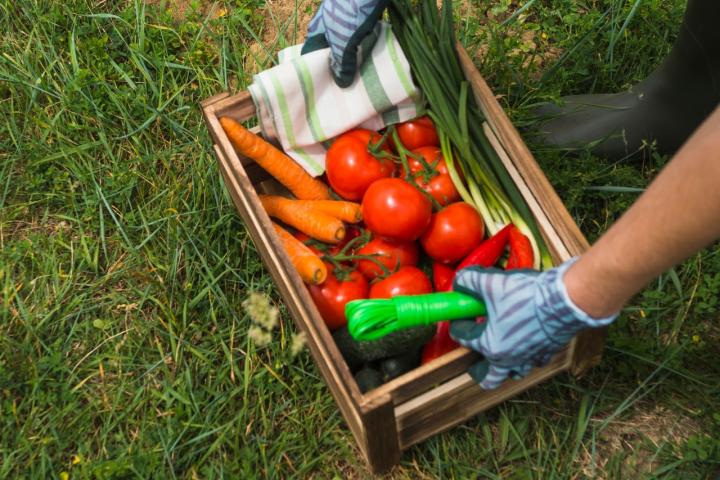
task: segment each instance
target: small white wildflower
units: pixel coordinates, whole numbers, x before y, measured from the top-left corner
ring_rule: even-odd
[[[263,315],[255,319],[256,323],[262,326],[267,330],[271,331],[277,327],[279,323],[279,310],[275,307],[268,304],[267,308],[264,310]]]
[[[307,338],[305,332],[300,332],[292,336],[290,348],[290,352],[292,357],[297,356],[304,348],[306,344]]]
[[[254,342],[256,346],[261,347],[268,345],[272,339],[271,334],[263,329],[257,326],[251,326],[248,331],[248,335],[253,342]]]
[[[265,295],[253,291],[242,304],[251,321],[252,325],[248,330],[248,334],[257,346],[264,346],[270,343],[272,339],[271,331],[279,326],[279,320],[280,314],[279,309],[271,304],[269,298]]]
[[[271,304],[268,297],[262,294],[256,292],[252,292],[247,299],[243,302],[243,306],[253,322],[264,327],[269,330],[271,330],[277,326],[279,321],[279,310]]]

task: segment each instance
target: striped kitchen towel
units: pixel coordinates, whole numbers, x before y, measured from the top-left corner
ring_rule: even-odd
[[[357,127],[378,130],[388,125],[409,120],[421,114],[422,102],[420,92],[412,82],[409,65],[389,25],[381,21],[379,36],[369,58],[364,63],[354,82],[348,88],[338,88],[329,69],[330,49],[322,49],[300,56],[301,45],[286,48],[279,53],[279,65],[255,75],[254,82],[249,88],[257,110],[261,128],[266,138],[279,141],[284,150],[313,176],[324,174],[325,155],[331,139],[346,131]]]

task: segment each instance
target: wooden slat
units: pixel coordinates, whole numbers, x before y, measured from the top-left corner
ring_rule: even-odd
[[[201,103],[202,107],[201,108],[206,125],[213,141],[213,145],[218,145],[220,142],[215,128],[211,128],[212,120],[216,117],[214,112],[215,112],[213,107],[215,103],[229,96],[228,92],[223,92],[212,97]],[[208,105],[203,105],[206,101]]]
[[[582,332],[576,336],[572,345],[570,370],[573,375],[580,376],[590,368],[597,365],[601,361],[607,335],[607,327],[603,328],[588,330]]]
[[[373,473],[383,473],[399,462],[401,453],[396,427],[394,405],[391,396],[387,395],[377,396],[370,402],[365,402],[364,407],[365,412],[362,416],[362,421],[365,431],[365,446],[364,453]]]
[[[200,102],[201,109],[205,109],[211,105],[218,102],[219,101],[230,96],[229,92],[221,92],[219,93],[214,95]]]
[[[262,209],[258,210],[259,199],[236,193],[233,199],[237,201],[236,206],[240,211],[257,248],[267,265],[275,269],[274,273],[276,284],[284,289],[284,293],[289,296],[288,307],[297,308],[301,318],[301,326],[311,334],[314,341],[321,343],[322,358],[316,359],[330,368],[334,380],[352,390],[356,389],[354,396],[358,404],[361,395],[347,367],[324,324],[317,321],[319,317],[311,298],[302,282],[294,269],[289,267],[290,262],[280,241],[272,227],[270,219]],[[222,167],[234,177],[233,189],[241,186],[244,182],[245,192],[250,185],[249,180],[242,172],[239,164],[225,158],[223,153],[216,146],[216,155],[223,156]]]
[[[525,391],[567,369],[566,352],[562,351],[547,366],[535,369],[526,377],[519,381],[507,380],[497,390],[488,391],[482,390],[469,374],[465,373],[422,395],[399,406],[395,410],[400,447],[404,450],[440,432],[444,431]]]
[[[214,103],[208,107],[214,115],[218,117],[223,116],[227,116],[232,118],[239,122],[243,122],[255,116],[255,107],[251,95],[248,91],[244,91],[235,95],[229,96]]]
[[[336,348],[326,327],[322,321],[308,292],[294,268],[290,268],[290,262],[280,240],[275,233],[270,220],[264,210],[258,208],[260,204],[258,198],[246,195],[249,182],[238,163],[228,159],[219,148],[215,146],[216,153],[220,159],[220,165],[224,172],[228,174],[228,179],[233,191],[233,198],[259,251],[275,278],[277,285],[283,289],[289,307],[294,309],[301,321],[299,326],[312,335],[312,340],[321,343],[320,353],[323,357],[316,360],[322,360],[321,367],[327,367],[331,371],[333,380],[341,385],[346,385],[354,398],[355,403],[359,403],[361,395],[340,353]]]
[[[475,352],[462,347],[455,350],[392,380],[365,394],[364,402],[372,402],[375,398],[390,395],[394,404],[398,405],[454,377],[463,373],[481,357]]]
[[[310,350],[355,438],[363,451],[366,450],[366,434],[361,415],[367,413],[360,411],[359,403],[362,396],[347,366],[333,341],[305,287],[289,260],[272,226],[270,220],[262,208],[254,188],[246,174],[238,156],[229,142],[214,113],[214,107],[223,102],[227,102],[228,98],[211,104],[203,111],[210,130],[217,143],[214,147],[222,173],[232,198],[245,223],[252,238],[281,293],[298,327],[307,334]],[[239,96],[246,105],[235,109],[237,111],[252,111],[247,105],[252,103],[248,96]],[[248,119],[239,117],[240,122]]]
[[[297,306],[302,314],[294,320],[303,325],[313,335],[313,339],[319,344],[323,358],[317,358],[320,367],[327,367],[332,375],[331,380],[343,386],[347,391],[355,404],[359,405],[362,395],[315,306],[305,286],[290,261],[268,217],[259,200],[254,185],[250,183],[239,156],[232,146],[219,123],[216,112],[241,111],[248,117],[238,117],[237,121],[245,121],[254,114],[254,106],[249,93],[245,92],[212,104],[206,115],[208,126],[217,140],[215,150],[218,157],[234,176],[236,182],[227,187],[244,201],[236,205],[260,253],[265,256],[268,263],[278,269],[276,283],[287,289],[292,296],[292,302],[287,298],[289,307]],[[229,104],[230,100],[238,104]]]
[[[258,198],[255,185],[251,184],[243,165],[220,126],[215,112],[250,112],[248,96],[236,96],[233,100],[244,102],[245,106],[226,105],[229,98],[220,100],[221,109],[216,110],[218,102],[211,104],[204,116],[218,143],[214,146],[220,168],[236,207],[243,218],[254,243],[280,292],[298,328],[307,335],[310,352],[327,383],[339,408],[369,465],[372,470],[379,473],[388,469],[399,461],[400,452],[394,418],[394,407],[391,396],[378,397],[371,402],[364,401],[360,404],[362,396],[345,362],[332,339],[304,285],[289,260]],[[257,184],[258,189],[275,190],[279,187],[272,180]],[[240,122],[248,119],[241,116],[234,118]],[[247,162],[248,168],[254,164]]]
[[[483,125],[483,129],[488,139],[519,190],[521,194],[526,201],[531,212],[535,218],[539,229],[544,238],[547,245],[551,251],[554,263],[559,263],[571,258],[570,254],[533,193],[532,193],[512,161],[495,135],[491,128],[486,121]]]

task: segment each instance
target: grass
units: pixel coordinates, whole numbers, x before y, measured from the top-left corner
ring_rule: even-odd
[[[307,352],[293,358],[289,353],[293,327],[221,182],[197,105],[200,100],[225,89],[240,90],[251,81],[251,70],[268,64],[267,53],[302,39],[295,15],[268,15],[261,0],[230,0],[209,5],[191,3],[180,19],[163,3],[18,0],[0,5],[0,144],[0,478],[198,478],[364,478],[369,476],[329,393]],[[718,299],[720,288],[720,250],[711,248],[664,275],[637,298],[611,330],[604,362],[581,380],[563,375],[407,452],[391,478],[708,478],[720,468],[720,389]],[[597,0],[523,1],[467,1],[458,33],[471,52],[485,53],[478,63],[518,125],[526,125],[532,104],[566,93],[618,90],[646,76],[670,48],[685,2]],[[585,233],[592,239],[601,234],[668,160],[648,148],[640,160],[613,163],[584,154],[572,158],[562,152],[534,149],[539,160]],[[245,335],[250,322],[241,305],[250,291],[266,292],[282,311],[281,327],[268,347],[257,350]],[[301,2],[299,14],[309,15],[314,7]]]

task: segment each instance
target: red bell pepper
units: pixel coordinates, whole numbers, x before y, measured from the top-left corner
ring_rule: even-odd
[[[435,291],[441,292],[449,290],[452,286],[452,282],[455,274],[455,269],[445,264],[438,262],[433,262],[432,269],[432,278]]]
[[[422,365],[449,352],[460,346],[450,338],[449,331],[449,321],[437,323],[436,335],[423,347],[421,361]],[[452,284],[456,270],[448,265],[438,262],[434,262],[432,267],[434,290],[440,292],[452,290]]]
[[[456,272],[464,268],[471,266],[480,266],[484,268],[488,268],[492,266],[497,262],[504,251],[509,239],[510,233],[515,228],[513,224],[508,224],[500,230],[494,235],[483,242],[477,247],[460,262],[456,268]]]
[[[517,227],[513,226],[509,234],[509,238],[510,254],[506,266],[506,270],[528,268],[532,268],[534,264],[534,255],[531,243],[528,237],[521,232]]]
[[[461,346],[452,339],[449,334],[450,321],[446,321],[437,323],[437,330],[435,335],[423,348],[421,360],[421,364],[425,364],[444,355],[449,352]]]

